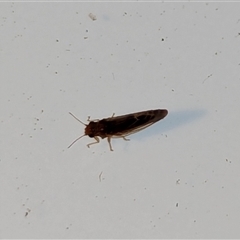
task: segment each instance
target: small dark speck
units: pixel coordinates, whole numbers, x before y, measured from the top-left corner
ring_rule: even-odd
[[[58,74],[58,72],[55,72],[55,74]]]
[[[28,207],[27,210],[25,213],[25,216],[26,218],[31,211]]]
[[[56,42],[59,42],[58,38],[57,40],[56,38]]]
[[[100,183],[102,180],[101,175],[102,177],[102,171],[99,175],[99,179]]]
[[[176,207],[178,207],[178,203],[176,203]]]
[[[164,41],[164,38],[162,38],[162,41]]]

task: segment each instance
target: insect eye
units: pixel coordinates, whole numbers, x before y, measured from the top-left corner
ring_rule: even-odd
[[[91,138],[93,138],[95,136],[92,134],[87,135]]]

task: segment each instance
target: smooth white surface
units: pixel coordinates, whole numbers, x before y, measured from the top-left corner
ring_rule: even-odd
[[[1,72],[0,105],[1,109],[0,128],[0,238],[240,238],[240,187],[239,112],[240,28],[239,4],[214,3],[20,3],[0,3],[0,54]],[[130,136],[131,141],[127,142],[120,139],[111,141],[115,152],[110,152],[106,139],[88,149],[85,145],[93,140],[87,137],[80,140],[70,149],[66,147],[84,131],[84,127],[69,115],[69,110],[84,122],[90,114],[92,119],[111,116],[113,112],[117,115],[158,108],[166,108],[170,113],[164,120],[137,134]],[[97,16],[94,22],[89,16],[89,12]]]

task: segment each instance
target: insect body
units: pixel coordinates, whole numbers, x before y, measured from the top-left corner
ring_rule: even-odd
[[[125,115],[114,117],[114,113],[112,117],[99,120],[89,120],[88,118],[89,124],[87,125],[82,122],[71,113],[70,114],[77,120],[86,126],[84,135],[76,139],[68,148],[69,148],[77,141],[82,137],[87,135],[90,137],[95,139],[96,141],[87,145],[88,147],[93,144],[99,143],[99,137],[103,138],[101,139],[107,138],[109,145],[111,151],[113,151],[111,144],[111,138],[122,138],[125,140],[130,140],[125,137],[137,132],[151,125],[164,118],[169,112],[165,109],[158,109],[156,110],[151,110],[140,112]]]

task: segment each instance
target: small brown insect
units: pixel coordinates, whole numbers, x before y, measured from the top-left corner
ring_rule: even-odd
[[[99,120],[90,120],[88,117],[89,125],[85,124],[76,117],[71,113],[69,112],[75,119],[87,127],[85,129],[85,134],[81,136],[72,142],[68,148],[69,148],[77,141],[84,136],[88,135],[90,138],[94,138],[96,141],[89,144],[86,146],[90,147],[90,145],[95,144],[100,142],[99,137],[103,138],[101,139],[107,138],[109,145],[111,151],[113,151],[111,144],[111,138],[122,138],[127,141],[130,140],[125,137],[137,132],[153,124],[167,116],[168,112],[166,109],[159,109],[155,110],[151,110],[140,112],[125,115],[114,117],[114,113],[112,117]]]

